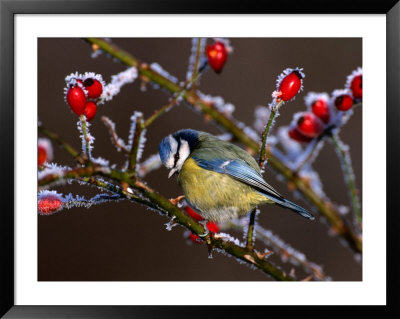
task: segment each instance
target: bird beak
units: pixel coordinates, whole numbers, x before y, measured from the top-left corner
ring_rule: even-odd
[[[168,177],[169,178],[173,175],[174,175],[177,170],[178,169],[174,168],[170,170]]]

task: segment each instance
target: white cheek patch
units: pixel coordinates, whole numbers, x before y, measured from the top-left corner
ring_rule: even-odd
[[[174,154],[177,152],[178,144],[177,140],[171,135],[169,135],[169,143],[171,148],[170,153],[170,155],[166,163],[165,162],[165,166],[169,169],[174,167]]]
[[[181,143],[179,151],[179,159],[177,162],[176,167],[179,171],[186,160],[190,154],[190,148],[188,142],[185,140],[181,139],[180,141]]]

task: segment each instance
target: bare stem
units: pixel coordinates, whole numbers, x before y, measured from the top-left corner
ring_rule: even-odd
[[[88,135],[86,118],[83,114],[82,116],[81,114],[80,119],[82,127],[82,131],[85,141],[85,143],[86,149],[82,151],[84,151],[84,155],[89,158],[89,160],[91,159],[91,155],[90,144],[89,145],[90,140]]]
[[[115,130],[115,126],[113,122],[107,117],[106,116],[102,116],[101,118],[103,122],[108,129],[113,143],[119,151],[120,150],[121,150],[127,153],[129,152],[125,144],[118,136]]]
[[[134,174],[136,169],[137,155],[138,155],[139,149],[141,142],[142,133],[144,128],[143,119],[141,115],[138,115],[136,119],[136,125],[132,143],[132,146],[130,151],[128,155],[129,160],[128,165],[128,171],[130,174]]]
[[[342,164],[341,166],[343,171],[348,188],[350,197],[352,204],[355,218],[356,222],[357,228],[361,227],[361,222],[362,222],[360,202],[358,195],[357,189],[356,188],[353,169],[351,164],[350,155],[348,149],[348,147],[343,144],[338,135],[338,134],[333,132],[330,136],[331,140],[332,141],[340,160]]]
[[[261,169],[262,169],[267,158],[266,147],[266,143],[268,135],[270,130],[273,125],[274,119],[280,107],[284,103],[281,101],[273,108],[271,108],[269,119],[267,124],[262,135],[262,141],[259,153],[259,160],[258,162]],[[254,234],[255,220],[256,216],[257,208],[254,208],[250,214],[248,227],[247,234],[247,242],[246,247],[249,249],[253,249],[254,245],[253,239],[255,238]]]

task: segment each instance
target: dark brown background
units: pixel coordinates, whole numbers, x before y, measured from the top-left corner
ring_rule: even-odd
[[[207,258],[207,251],[204,245],[188,245],[183,236],[184,228],[176,227],[170,232],[165,229],[166,218],[154,212],[132,203],[123,201],[95,206],[89,209],[75,208],[49,216],[38,216],[38,280],[43,281],[113,281],[246,280],[269,280],[262,272],[253,270],[240,264],[233,259],[215,252],[212,259]],[[230,40],[235,52],[229,58],[224,70],[219,76],[209,69],[201,79],[200,90],[204,93],[220,96],[237,107],[233,116],[249,125],[253,123],[255,106],[269,104],[277,75],[287,67],[303,67],[306,74],[305,89],[294,101],[284,105],[275,127],[289,124],[294,113],[305,109],[303,98],[308,91],[329,92],[344,87],[347,74],[362,64],[362,39],[317,38],[289,39],[234,39]],[[81,39],[38,39],[38,91],[39,118],[45,127],[58,133],[68,142],[79,150],[80,142],[76,126],[77,116],[70,111],[63,98],[64,77],[72,72],[100,72],[108,83],[111,76],[127,68],[102,54],[95,59],[90,58],[91,47]],[[309,260],[324,266],[325,273],[335,280],[346,281],[362,280],[361,264],[355,261],[352,252],[336,237],[331,235],[328,227],[317,218],[311,222],[281,208],[270,205],[263,208],[258,222],[264,227],[273,231],[295,248],[305,253]],[[136,110],[142,111],[146,117],[168,102],[168,96],[162,91],[148,86],[146,92],[140,92],[140,80],[127,86],[113,100],[99,107],[97,117],[92,121],[91,132],[96,138],[93,155],[103,157],[119,165],[124,161],[122,153],[117,153],[100,118],[104,114],[116,122],[119,135],[127,140],[130,115]],[[180,80],[185,79],[191,45],[191,39],[121,39],[112,41],[146,63],[157,62]],[[165,136],[181,128],[201,129],[218,134],[220,130],[181,104],[156,121],[147,134],[147,141],[143,159],[156,152],[159,141]],[[330,144],[326,143],[314,165],[323,182],[325,192],[334,202],[350,205],[337,157]],[[342,131],[341,138],[350,145],[357,186],[361,195],[362,175],[362,154],[361,150],[362,108],[358,108],[350,121]],[[176,181],[167,177],[167,170],[162,168],[149,174],[145,180],[165,196],[172,198],[181,194]],[[93,196],[97,190],[73,183],[53,188],[61,192]],[[265,178],[285,196],[294,199],[285,184],[277,180],[274,173],[267,169]],[[70,156],[56,147],[54,161],[63,165],[73,165]],[[276,254],[269,259],[288,272],[292,268],[291,264],[283,263]],[[298,199],[294,201],[309,209],[308,204]],[[300,268],[295,272],[299,277],[306,276]],[[256,248],[265,247],[258,241]],[[240,239],[242,234],[235,233]]]

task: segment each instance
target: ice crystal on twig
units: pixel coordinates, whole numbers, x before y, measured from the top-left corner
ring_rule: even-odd
[[[104,101],[108,101],[112,100],[112,98],[120,92],[122,86],[129,83],[133,83],[134,81],[138,76],[138,72],[136,67],[131,67],[111,77],[111,82],[103,87],[103,92],[100,98],[102,100],[98,103],[103,103]]]
[[[138,168],[137,173],[140,178],[142,178],[147,174],[152,171],[157,169],[161,167],[162,163],[158,153],[152,155],[144,161],[143,162],[139,164]]]
[[[204,62],[206,59],[205,54],[204,56],[206,42],[206,38],[198,38],[194,37],[196,38],[192,38],[192,41],[191,54],[189,58],[189,64],[186,76],[186,79],[189,80],[192,78],[194,72],[199,70],[194,70],[196,59],[198,43],[200,40],[200,47],[199,52],[200,54],[198,58],[199,60],[198,67],[199,67],[204,64]]]
[[[158,73],[169,80],[174,83],[178,83],[178,79],[177,78],[173,76],[168,72],[164,69],[163,69],[161,65],[155,62],[151,64],[150,67],[152,70]]]
[[[124,140],[119,137],[116,132],[116,126],[114,122],[112,120],[105,116],[101,116],[103,117],[101,118],[104,124],[108,127],[112,143],[116,148],[119,151],[123,150],[126,152],[128,152],[128,147],[125,143]]]

